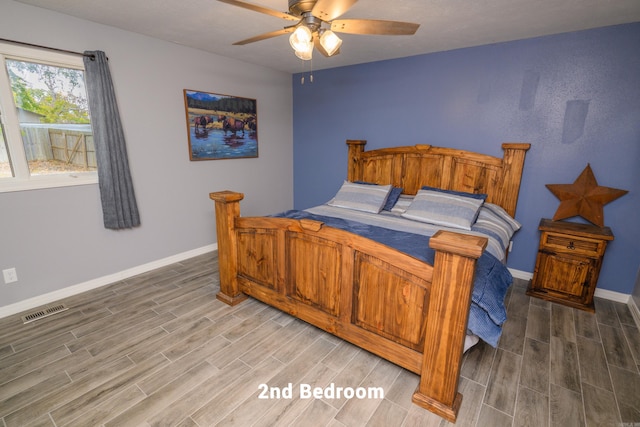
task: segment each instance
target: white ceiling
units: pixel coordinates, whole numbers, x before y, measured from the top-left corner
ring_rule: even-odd
[[[313,59],[313,69],[323,69],[428,53],[592,28],[640,21],[640,0],[360,0],[340,18],[384,19],[419,23],[420,27],[414,36],[388,36],[340,34],[343,44],[339,55],[327,59],[315,51]],[[16,0],[22,3],[40,7],[202,50],[292,73],[309,70],[310,64],[295,58],[286,35],[242,46],[232,46],[234,42],[291,25],[289,21],[237,7],[214,0]],[[287,0],[245,0],[279,11],[287,11]]]

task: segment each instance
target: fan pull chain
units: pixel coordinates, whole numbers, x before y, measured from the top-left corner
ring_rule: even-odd
[[[313,83],[313,61],[311,58],[310,63],[309,82],[312,83]],[[304,72],[305,74],[305,62],[307,62],[303,60],[302,62],[303,64],[303,70],[301,80],[301,85],[304,85],[305,81]]]

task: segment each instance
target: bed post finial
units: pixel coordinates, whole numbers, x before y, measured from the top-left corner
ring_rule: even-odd
[[[238,266],[237,255],[237,242],[235,228],[235,219],[240,217],[240,201],[244,198],[244,194],[230,191],[222,191],[218,192],[210,193],[209,198],[215,201],[216,226],[218,249],[218,257],[220,277],[220,291],[215,297],[229,305],[233,306],[245,300],[248,297],[240,291],[237,279],[237,270]]]
[[[362,168],[361,156],[364,151],[364,147],[367,142],[366,140],[346,140],[346,144],[348,145],[348,163],[347,180],[352,182],[362,180],[363,171]]]
[[[462,400],[462,395],[457,391],[463,354],[464,341],[466,334],[476,263],[488,242],[486,237],[466,235],[445,231],[439,231],[429,240],[429,246],[436,251],[425,335],[421,374],[419,385],[412,397],[414,403],[433,412],[451,422],[455,422]]]

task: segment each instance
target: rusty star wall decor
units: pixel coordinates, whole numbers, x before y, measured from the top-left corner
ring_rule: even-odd
[[[553,218],[554,221],[576,216],[580,216],[598,226],[603,227],[604,223],[603,206],[608,203],[628,193],[629,191],[601,186],[599,187],[589,163],[573,184],[547,184],[546,186],[561,202]]]

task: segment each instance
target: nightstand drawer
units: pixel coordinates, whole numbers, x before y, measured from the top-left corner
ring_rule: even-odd
[[[553,233],[544,233],[545,237],[542,244],[543,247],[556,250],[567,253],[577,253],[589,256],[598,257],[601,253],[603,243],[601,241],[586,239],[575,236],[555,234]]]

